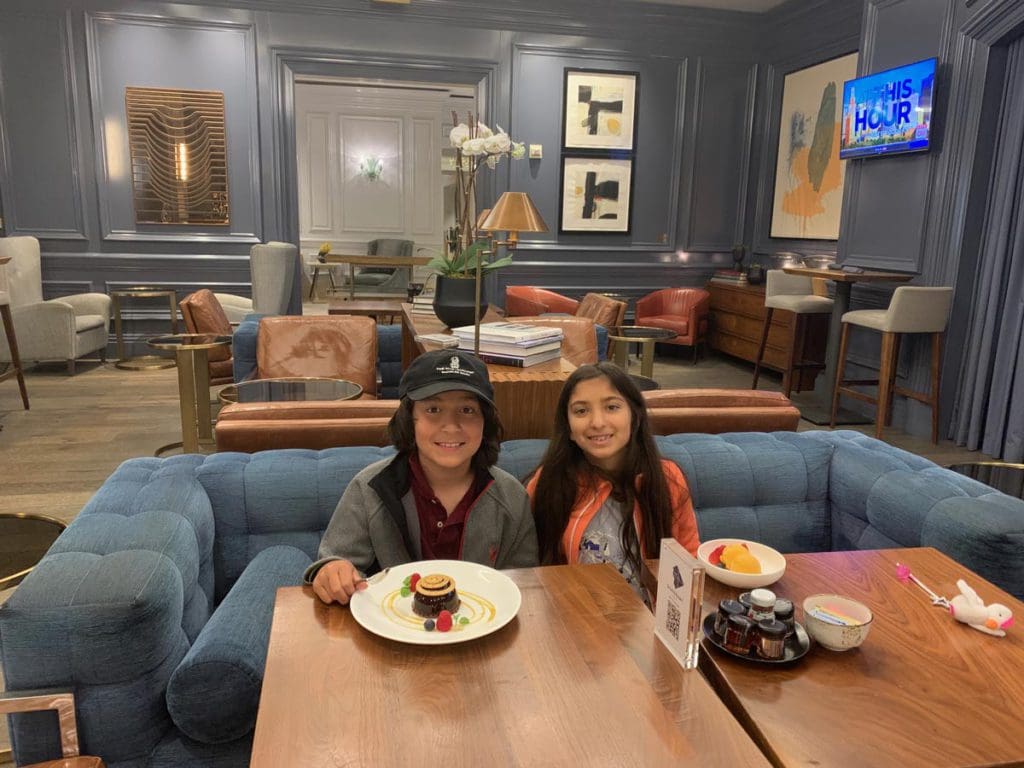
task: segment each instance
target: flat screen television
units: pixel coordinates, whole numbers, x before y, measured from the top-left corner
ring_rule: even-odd
[[[871,157],[900,153],[927,151],[930,147],[930,134],[937,58],[928,59],[846,81],[843,90],[843,106],[839,155],[840,159]]]

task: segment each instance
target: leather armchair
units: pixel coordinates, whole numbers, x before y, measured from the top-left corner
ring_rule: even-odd
[[[340,315],[296,317],[292,316],[266,317],[260,320],[256,351],[256,378],[301,377],[323,377],[348,379],[362,386],[364,398],[377,398],[377,366],[378,348],[376,323],[369,317]]]
[[[675,331],[677,336],[662,343],[685,345],[693,347],[693,360],[696,364],[698,344],[705,341],[708,328],[708,320],[710,295],[706,290],[697,288],[669,288],[656,291],[643,297],[636,302],[635,325],[663,328]]]
[[[548,327],[560,327],[563,332],[561,356],[577,366],[598,363],[598,345],[597,334],[594,322],[588,318],[551,315],[542,317],[512,317],[506,318],[511,322]]]
[[[657,436],[679,433],[707,433],[796,431],[801,413],[783,393],[750,390],[716,389],[669,389],[643,392],[652,429]]]
[[[74,374],[76,358],[98,351],[100,360],[104,360],[108,340],[111,300],[106,294],[94,293],[77,294],[44,301],[42,291],[41,261],[39,242],[34,236],[0,237],[0,253],[12,258],[5,268],[7,286],[0,284],[0,291],[6,290],[9,295],[12,323],[15,330],[21,362],[62,360],[67,362],[68,374]],[[5,336],[0,336],[0,363],[13,362]]]
[[[547,313],[561,313],[575,315],[580,302],[576,300],[546,289],[529,286],[520,286],[512,285],[505,288],[505,309],[506,315],[515,316],[535,316]]]
[[[207,289],[201,289],[184,298],[179,304],[187,332],[223,335],[231,336],[233,331],[228,318],[216,294]],[[233,382],[233,367],[232,350],[229,346],[215,348],[208,350],[208,363],[210,384],[214,386]]]
[[[316,450],[345,446],[388,446],[387,425],[399,404],[398,400],[360,400],[312,402],[235,403],[224,406],[220,411],[215,429],[215,437],[218,451],[234,451],[250,453],[271,449],[300,448]]]

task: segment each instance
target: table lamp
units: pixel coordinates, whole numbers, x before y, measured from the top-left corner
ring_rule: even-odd
[[[526,193],[522,192],[504,192],[492,208],[478,225],[479,229],[487,232],[500,231],[508,231],[508,238],[503,241],[492,240],[491,247],[483,253],[493,254],[496,246],[503,245],[510,250],[515,249],[518,243],[518,232],[546,232],[548,228],[542,217]],[[481,286],[483,252],[476,261],[475,282],[475,294],[474,353],[479,355],[480,341],[480,322]]]

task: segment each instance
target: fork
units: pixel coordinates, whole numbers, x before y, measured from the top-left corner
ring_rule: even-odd
[[[358,579],[355,583],[357,584],[365,582],[366,584],[371,585],[378,583],[385,578],[391,569],[390,566],[367,578]]]

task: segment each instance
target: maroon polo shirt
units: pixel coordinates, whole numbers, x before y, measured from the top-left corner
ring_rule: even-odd
[[[461,559],[462,539],[468,514],[478,498],[486,489],[492,480],[488,473],[478,474],[469,488],[450,515],[435,494],[426,477],[417,455],[413,453],[409,458],[410,482],[420,525],[420,542],[423,559]]]

